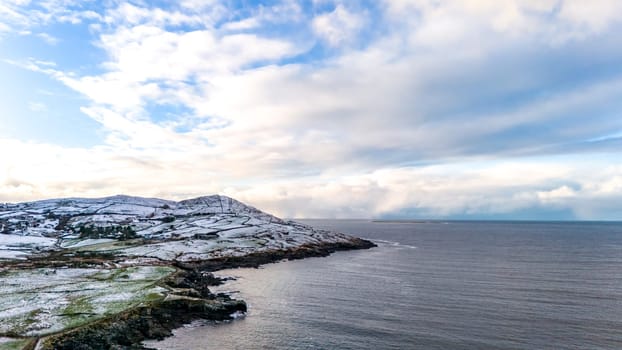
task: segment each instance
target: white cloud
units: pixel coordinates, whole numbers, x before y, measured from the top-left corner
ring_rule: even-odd
[[[585,30],[596,33],[601,32],[613,23],[621,21],[619,14],[622,10],[622,2],[614,0],[595,0],[588,2],[580,0],[565,0],[560,7],[559,18],[580,27]]]
[[[233,22],[229,22],[222,26],[222,29],[232,31],[242,30],[246,30],[256,28],[261,25],[260,20],[256,17],[250,17],[252,18],[247,18],[239,21]]]
[[[38,33],[37,36],[50,45],[56,45],[59,41],[59,39],[47,33]]]
[[[158,26],[203,25],[210,25],[218,18],[213,18],[204,12],[198,13],[186,13],[178,11],[167,11],[160,8],[150,8],[134,5],[126,2],[120,3],[118,7],[108,11],[106,15],[102,20],[109,25],[127,25],[134,26],[139,25]]]
[[[216,7],[220,5],[220,1],[218,0],[181,0],[180,3],[182,7],[190,9],[196,11],[201,11],[210,8]]]
[[[170,100],[178,91],[179,82],[196,80],[200,82],[214,80],[224,74],[234,74],[245,66],[259,62],[265,63],[284,58],[297,53],[300,49],[288,41],[263,38],[253,34],[235,34],[221,35],[213,30],[206,29],[183,32],[170,32],[156,26],[145,25],[121,26],[111,33],[102,35],[98,45],[109,54],[110,60],[103,63],[109,72],[101,75],[76,77],[62,72],[49,72],[71,88],[89,97],[95,103],[109,105],[119,111],[139,110],[148,101],[160,100],[165,101]]]
[[[220,2],[186,1],[167,9],[120,2],[101,14],[71,11],[78,22],[87,18],[96,21],[92,40],[106,55],[89,74],[73,72],[51,62],[29,60],[11,63],[45,74],[87,97],[80,111],[103,126],[106,143],[88,150],[4,139],[0,145],[20,152],[0,155],[0,199],[19,200],[68,195],[95,196],[122,193],[178,199],[222,191],[284,216],[316,216],[367,217],[412,209],[427,215],[445,215],[505,213],[537,207],[552,207],[573,211],[580,218],[598,218],[594,202],[603,200],[611,209],[622,196],[622,171],[610,158],[581,163],[571,159],[548,159],[546,155],[588,150],[581,144],[620,129],[622,82],[614,75],[581,80],[577,70],[599,62],[581,55],[616,23],[617,19],[597,11],[614,11],[616,3],[608,2],[597,10],[581,10],[578,1],[460,1],[404,0],[384,2],[386,13],[357,12],[338,1],[333,11],[312,18],[294,1],[280,1],[276,5],[232,10]],[[306,51],[316,43],[313,34],[324,40],[319,45],[349,48],[315,56]],[[589,48],[590,55],[617,53],[604,42]],[[170,116],[158,108],[162,106],[181,109]],[[373,39],[360,36],[361,31],[374,31]],[[376,28],[367,28],[375,21],[385,21]],[[552,66],[550,57],[562,58]]]
[[[45,197],[70,196],[100,196],[122,193],[178,199],[218,192],[227,194],[279,215],[289,217],[372,217],[394,212],[407,208],[417,211],[423,215],[499,214],[537,207],[552,207],[570,210],[580,219],[602,219],[603,210],[612,210],[622,199],[622,167],[606,166],[607,160],[594,160],[581,164],[572,159],[528,159],[502,163],[492,162],[472,162],[449,165],[380,169],[367,174],[344,174],[334,176],[323,173],[316,176],[293,179],[273,179],[244,185],[226,184],[235,162],[223,163],[224,157],[220,158],[202,154],[198,149],[182,153],[177,150],[161,148],[157,155],[151,151],[130,148],[121,156],[116,148],[100,147],[87,150],[62,148],[51,145],[2,140],[0,146],[20,151],[0,155],[0,197],[10,201],[38,199]],[[157,139],[157,134],[150,131],[144,134]],[[599,201],[601,211],[591,211]],[[593,173],[590,168],[601,168],[603,172]],[[608,208],[601,203],[610,203]],[[184,180],[180,182],[180,171]],[[44,167],[46,172],[37,171]]]
[[[539,191],[537,194],[539,199],[544,203],[554,203],[567,200],[567,199],[576,197],[577,195],[576,191],[566,185],[564,185],[549,191]]]
[[[101,19],[100,15],[93,11],[84,8],[85,2],[76,0],[45,0],[39,1],[5,0],[0,3],[0,21],[4,22],[4,26],[10,27],[10,31],[18,33],[32,29],[42,27],[54,23],[67,23],[76,25],[86,21]]]
[[[512,0],[508,1],[482,0],[477,1],[461,0],[438,1],[434,0],[385,0],[385,4],[394,20],[407,24],[415,40],[433,46],[435,42],[458,43],[466,38],[470,44],[477,36],[486,41],[493,32],[518,37],[526,37],[556,45],[571,40],[582,40],[600,33],[621,21],[615,14],[622,11],[622,3],[614,0],[601,0],[590,2],[579,0]]]
[[[330,45],[335,47],[350,43],[355,39],[358,32],[364,25],[364,17],[360,14],[354,13],[347,10],[342,4],[338,4],[332,12],[319,15],[313,19],[313,28],[319,37],[327,41]]]

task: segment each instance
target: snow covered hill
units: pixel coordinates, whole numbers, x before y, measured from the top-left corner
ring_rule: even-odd
[[[43,256],[56,252],[104,252],[128,259],[150,259],[162,261],[197,261],[226,256],[240,256],[259,251],[286,249],[312,244],[349,242],[354,238],[341,234],[317,229],[291,221],[285,221],[228,197],[217,195],[201,197],[177,202],[159,199],[124,196],[123,195],[96,199],[70,198],[0,205],[0,260],[12,260]]]
[[[212,278],[208,271],[235,266],[255,266],[284,259],[326,255],[337,250],[371,248],[373,243],[343,234],[317,229],[291,221],[285,221],[225,196],[214,195],[177,202],[150,198],[117,196],[95,199],[71,198],[12,204],[0,204],[0,340],[0,349],[34,349],[83,348],[87,349],[114,348],[131,343],[138,347],[141,340],[169,334],[170,330],[195,319],[228,319],[231,312],[245,312],[245,302],[210,293],[208,287]],[[135,325],[143,327],[144,333],[136,332]]]

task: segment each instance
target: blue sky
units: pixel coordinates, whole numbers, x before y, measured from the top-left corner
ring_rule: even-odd
[[[147,1],[2,0],[0,8],[0,201],[19,201],[68,196],[88,197],[123,194],[179,199],[215,193],[226,194],[284,217],[388,217],[622,220],[622,39],[621,2],[614,0],[492,0],[268,1],[221,0]]]

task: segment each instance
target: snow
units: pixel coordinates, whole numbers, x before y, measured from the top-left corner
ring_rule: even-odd
[[[161,199],[120,196],[93,199],[73,198],[3,205],[0,209],[0,229],[11,234],[0,234],[0,259],[23,259],[33,255],[57,249],[104,252],[108,251],[131,259],[147,258],[165,260],[197,260],[228,255],[237,256],[257,251],[294,247],[309,243],[347,241],[347,236],[331,232],[317,230],[299,223],[285,221],[228,197],[216,195],[202,197],[176,202]],[[119,243],[121,229],[131,227],[132,235],[148,239],[148,241],[133,240]]]
[[[131,267],[108,270],[92,269],[31,269],[10,271],[0,276],[0,327],[0,333],[11,333],[23,336],[38,336],[52,333],[82,323],[86,323],[143,302],[147,295],[160,295],[164,297],[166,290],[152,283],[173,272],[174,268],[146,266],[144,267]]]
[[[39,252],[52,249],[56,243],[58,239],[43,237],[39,237],[35,232],[35,236],[8,234],[0,234],[0,259],[23,259],[35,252]]]
[[[5,249],[0,249],[0,260],[4,259],[5,260],[24,260],[27,258],[28,254],[27,252],[15,250]]]

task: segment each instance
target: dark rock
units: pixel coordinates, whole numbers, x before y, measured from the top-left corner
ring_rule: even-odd
[[[219,235],[216,233],[198,233],[194,235],[195,240],[196,239],[207,240],[217,238],[219,238]]]
[[[309,257],[320,257],[327,256],[337,251],[360,249],[369,249],[377,246],[372,242],[358,238],[353,238],[346,242],[338,242],[322,243],[302,245],[296,248],[276,250],[262,251],[251,253],[244,256],[224,257],[195,262],[176,262],[175,265],[181,268],[189,270],[197,269],[203,271],[214,271],[226,269],[245,267],[252,267],[256,268],[264,264],[277,262],[283,260],[292,260],[303,259]]]

